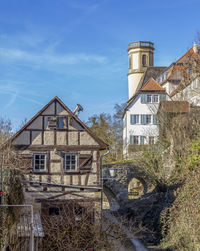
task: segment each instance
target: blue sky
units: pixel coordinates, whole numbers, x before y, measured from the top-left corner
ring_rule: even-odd
[[[128,97],[127,80],[128,62],[127,51],[128,43],[140,40],[153,41],[155,46],[155,65],[166,66],[180,57],[193,43],[197,32],[200,28],[200,20],[199,16],[200,0],[143,0],[137,1],[131,0],[21,0],[0,0],[0,116],[11,119],[15,130],[25,117],[29,119],[45,105],[50,99],[56,95],[61,98],[68,107],[73,110],[77,102],[84,106],[84,112],[80,114],[80,118],[86,122],[88,116],[102,112],[108,112],[112,113],[114,104],[125,102]]]

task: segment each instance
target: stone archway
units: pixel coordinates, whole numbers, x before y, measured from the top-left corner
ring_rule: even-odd
[[[128,181],[128,198],[131,199],[137,199],[139,198],[143,195],[147,193],[147,191],[148,187],[146,182],[145,182],[143,178],[139,177],[135,176],[137,177],[131,177]]]
[[[105,205],[106,208],[103,207],[103,209],[108,209],[107,206],[108,208],[108,204],[109,202],[109,207],[110,211],[117,211],[119,208],[120,207],[118,201],[117,203],[117,199],[115,195],[108,187],[104,186],[103,187],[103,206]]]

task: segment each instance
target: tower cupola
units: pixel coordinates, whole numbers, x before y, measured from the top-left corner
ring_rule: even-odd
[[[129,98],[131,98],[136,92],[139,83],[141,78],[143,75],[147,67],[152,66],[153,66],[153,59],[154,45],[152,42],[144,41],[139,41],[137,42],[133,42],[128,45],[129,68],[128,75]]]

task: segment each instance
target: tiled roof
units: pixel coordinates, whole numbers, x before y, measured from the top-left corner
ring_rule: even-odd
[[[159,105],[159,110],[160,112],[171,113],[188,113],[190,108],[190,106],[188,102],[186,101],[161,101]]]
[[[139,91],[146,83],[150,78],[152,78],[156,79],[156,77],[162,73],[167,67],[159,67],[151,66],[147,68],[140,81],[138,85],[137,91]]]
[[[193,49],[193,47],[191,47],[185,54],[176,61],[176,63],[184,63],[188,62],[188,60],[192,57],[197,57],[200,55],[198,53],[196,54]],[[198,51],[200,51],[200,47],[198,45],[197,49],[198,47]]]
[[[168,69],[168,76],[166,80],[163,84],[167,81],[174,82],[172,81],[176,81],[176,84],[177,88],[170,93],[170,97],[172,97],[177,93],[183,89],[188,85],[191,83],[187,82],[189,83],[183,83],[182,80],[188,78],[187,63],[188,63],[193,60],[199,60],[199,54],[194,52],[193,47],[192,47],[181,57]],[[198,51],[200,51],[200,47],[196,47],[198,48]]]
[[[165,89],[158,84],[153,78],[150,78],[147,82],[141,89],[140,91],[165,91]]]

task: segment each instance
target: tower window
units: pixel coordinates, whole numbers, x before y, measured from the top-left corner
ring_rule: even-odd
[[[132,69],[132,55],[130,55],[129,58],[129,69]]]
[[[142,63],[143,67],[147,65],[147,58],[145,54],[143,55],[142,56]]]

